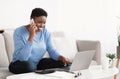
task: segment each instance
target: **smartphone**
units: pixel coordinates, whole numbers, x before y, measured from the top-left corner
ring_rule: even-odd
[[[30,22],[30,26],[34,25],[35,24],[34,19],[31,19]],[[34,29],[37,30],[37,29],[38,28]]]
[[[34,24],[34,20],[32,18],[30,21],[30,25],[33,25]]]

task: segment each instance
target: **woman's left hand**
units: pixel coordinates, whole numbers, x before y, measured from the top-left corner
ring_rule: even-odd
[[[63,56],[59,56],[58,60],[63,62],[65,67],[66,66],[68,66],[66,65],[73,63],[67,59]]]

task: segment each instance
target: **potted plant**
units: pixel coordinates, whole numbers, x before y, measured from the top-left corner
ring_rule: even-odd
[[[116,56],[115,57],[115,53],[108,53],[107,52],[106,57],[110,59],[109,60],[110,67],[113,67],[114,65],[114,60]]]

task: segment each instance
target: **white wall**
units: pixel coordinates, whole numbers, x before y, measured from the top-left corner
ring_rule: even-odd
[[[40,7],[44,9],[48,12],[48,17],[46,26],[49,28],[49,25],[52,29],[53,28],[58,25],[56,25],[57,23],[57,0],[0,0],[0,27],[5,28],[15,28],[25,24],[28,24],[30,19],[30,15],[33,8],[38,7]]]
[[[0,28],[15,28],[21,25],[29,23],[29,18],[31,11],[34,7],[41,7],[45,9],[48,13],[48,17],[46,26],[50,31],[63,30],[67,35],[71,35],[75,38],[80,39],[96,40],[100,40],[102,48],[102,53],[114,53],[116,52],[117,40],[117,28],[119,25],[119,20],[115,18],[117,17],[115,16],[120,16],[120,10],[119,5],[120,1],[118,0],[18,0],[0,0],[0,26],[3,26]]]
[[[117,39],[117,33],[115,17],[116,16],[114,12],[113,11],[115,10],[115,6],[117,2],[116,0],[60,0],[61,5],[62,5],[60,9],[62,13],[61,14],[61,22],[60,24],[65,27],[63,27],[64,31],[71,35],[72,35],[76,38],[85,39],[96,40],[100,40],[102,48],[102,53],[116,53]],[[67,29],[69,30],[66,30]]]

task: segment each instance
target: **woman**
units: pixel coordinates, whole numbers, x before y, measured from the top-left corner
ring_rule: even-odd
[[[51,36],[50,34],[45,27],[47,16],[47,12],[41,8],[37,8],[33,9],[30,17],[31,21],[33,18],[33,22],[31,24],[25,25],[22,26],[16,29],[14,33],[14,44],[15,48],[13,56],[13,59],[9,66],[9,70],[13,73],[17,74],[22,73],[32,72],[36,70],[46,69],[51,68],[63,67],[68,64],[71,64],[71,62],[67,60],[66,59],[66,58],[60,55],[58,51],[57,51],[53,45],[51,40]],[[42,58],[46,52],[47,50],[51,58]]]

